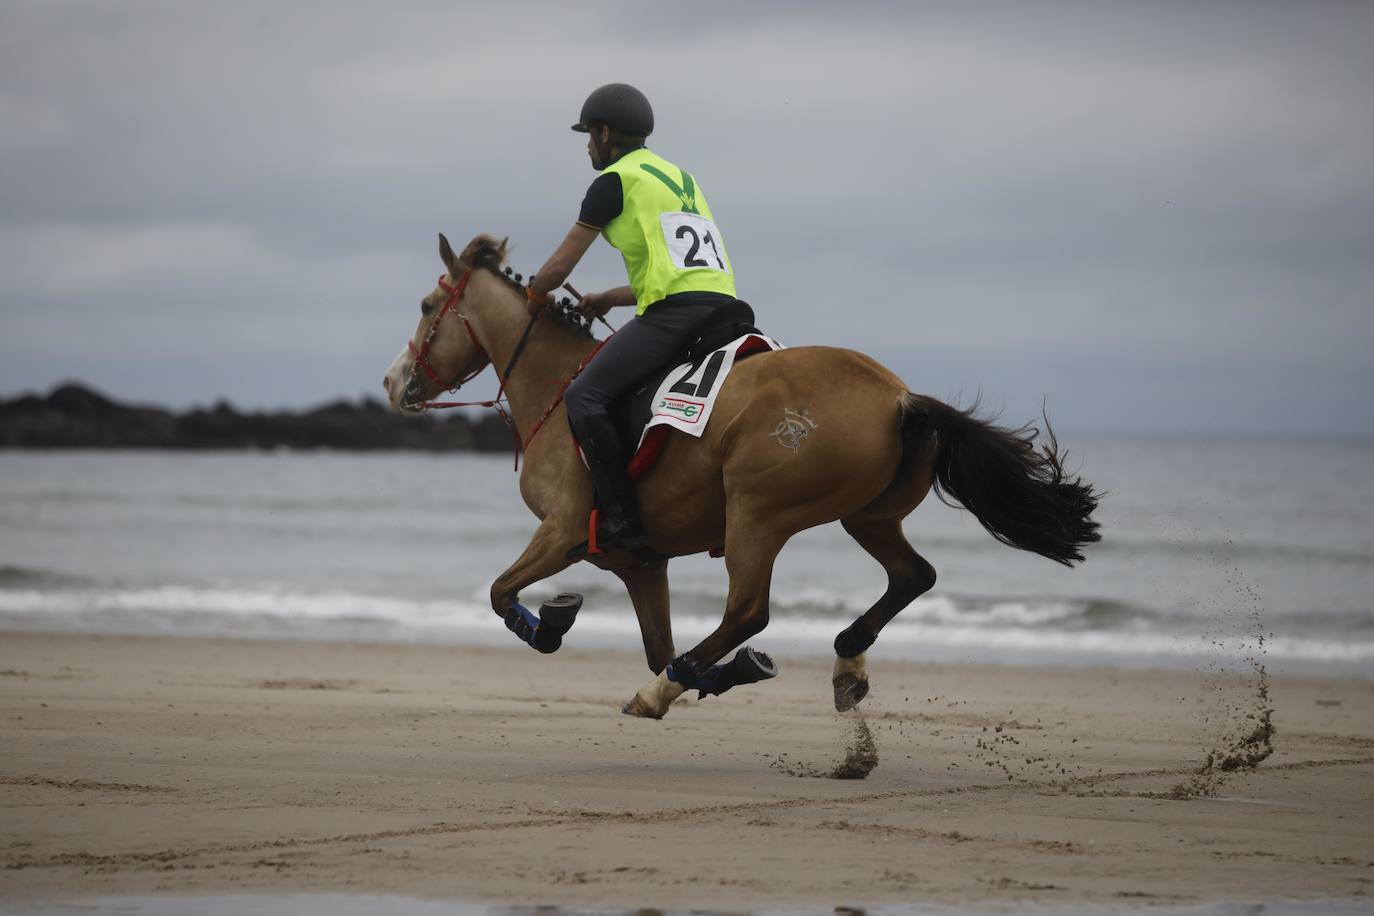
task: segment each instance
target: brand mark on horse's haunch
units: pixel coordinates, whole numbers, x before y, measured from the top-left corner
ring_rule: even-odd
[[[802,440],[818,425],[809,413],[809,408],[804,408],[800,412],[785,408],[785,414],[784,418],[770,435],[776,439],[783,446],[794,452],[798,450]]]

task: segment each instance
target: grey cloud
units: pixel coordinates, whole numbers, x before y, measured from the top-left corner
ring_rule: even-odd
[[[33,4],[11,6],[1,43],[0,299],[3,303],[0,392],[46,386],[62,376],[81,376],[122,396],[202,402],[224,395],[246,405],[299,404],[368,391],[415,321],[414,304],[437,274],[434,232],[461,239],[486,230],[513,237],[517,269],[533,270],[563,234],[592,175],[570,123],[589,88],[623,78],[647,90],[660,116],[654,147],[692,169],[711,196],[741,282],[766,327],[789,344],[824,342],[872,351],[917,387],[938,394],[983,392],[1015,417],[1034,414],[1044,394],[1062,427],[1088,429],[1374,432],[1374,419],[1355,392],[1374,388],[1374,264],[1374,128],[1365,93],[1374,82],[1374,10],[1367,5],[909,4],[700,4],[687,24],[639,4],[362,4]],[[579,287],[622,283],[619,257],[600,245],[577,272]]]

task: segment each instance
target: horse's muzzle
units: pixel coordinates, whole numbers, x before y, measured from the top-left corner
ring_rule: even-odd
[[[397,405],[400,410],[408,412],[420,412],[423,408],[423,404],[427,399],[423,391],[423,385],[417,374],[412,371],[405,376],[405,385],[400,398],[398,400]]]

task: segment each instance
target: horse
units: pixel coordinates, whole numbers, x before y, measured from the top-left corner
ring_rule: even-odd
[[[653,560],[612,550],[582,558],[612,572],[624,583],[636,614],[652,679],[622,707],[628,715],[660,719],[687,687],[700,687],[728,653],[762,631],[768,623],[770,582],[776,555],[796,532],[836,521],[887,573],[887,588],[869,609],[836,636],[832,682],[836,708],[843,712],[862,700],[870,688],[865,654],[888,622],[936,583],[936,570],[905,538],[901,524],[933,488],[941,500],[967,508],[996,540],[1066,565],[1084,560],[1080,548],[1101,538],[1093,514],[1100,496],[1089,483],[1067,473],[1047,415],[1044,436],[1032,425],[1011,429],[927,396],[912,393],[896,375],[865,354],[846,349],[810,345],[759,353],[737,363],[718,392],[714,413],[700,438],[672,432],[656,466],[636,484]],[[530,319],[519,276],[503,270],[508,242],[479,234],[458,255],[441,233],[438,248],[446,273],[422,300],[415,333],[387,370],[383,384],[393,410],[411,413],[495,365],[525,460],[519,493],[539,523],[526,548],[490,587],[491,607],[510,624],[522,590],[576,563],[576,547],[586,540],[594,493],[561,406],[561,390],[595,351],[596,341],[552,316]],[[720,626],[678,658],[672,637],[667,569],[669,558],[722,549],[730,585]]]

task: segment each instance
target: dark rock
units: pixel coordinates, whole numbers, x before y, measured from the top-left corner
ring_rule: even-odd
[[[493,413],[475,418],[456,410],[443,415],[406,416],[394,413],[383,403],[371,397],[356,402],[336,401],[298,413],[283,411],[242,414],[226,401],[176,414],[157,407],[123,405],[79,384],[65,383],[45,398],[28,395],[0,403],[0,447],[19,448],[101,447],[114,448],[235,449],[393,449],[510,451],[514,438],[500,417]]]

